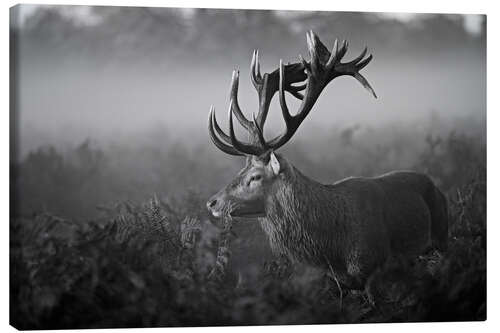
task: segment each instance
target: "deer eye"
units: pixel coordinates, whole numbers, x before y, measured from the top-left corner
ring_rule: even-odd
[[[252,176],[251,179],[253,181],[258,181],[262,179],[262,175],[259,174],[259,175]]]
[[[251,176],[247,183],[247,186],[249,186],[252,182],[261,180],[262,179],[262,175],[258,174],[257,175]]]

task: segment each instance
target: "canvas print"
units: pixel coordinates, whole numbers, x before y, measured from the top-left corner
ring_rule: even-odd
[[[10,324],[19,329],[56,329],[418,322],[486,320],[486,16],[468,14],[348,12],[83,6],[19,5],[11,8],[10,35],[10,202]]]

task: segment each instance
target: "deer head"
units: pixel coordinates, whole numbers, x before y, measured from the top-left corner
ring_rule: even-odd
[[[233,181],[207,201],[207,209],[216,217],[226,214],[236,217],[264,217],[266,213],[266,204],[269,198],[292,173],[293,169],[285,159],[275,152],[290,140],[310,111],[323,90],[333,79],[345,75],[354,77],[375,97],[375,93],[369,83],[359,72],[363,68],[372,60],[372,54],[365,58],[367,48],[352,61],[344,63],[340,62],[347,52],[348,44],[344,39],[340,49],[336,40],[331,53],[314,33],[311,31],[306,34],[311,61],[305,60],[299,55],[300,62],[285,65],[280,61],[279,68],[272,72],[261,75],[258,55],[258,51],[254,51],[251,64],[251,79],[259,97],[259,112],[250,120],[243,114],[239,106],[237,97],[239,78],[239,71],[233,71],[229,110],[229,134],[225,133],[217,123],[214,107],[210,109],[208,125],[210,138],[217,147],[227,154],[246,157],[246,165]],[[264,138],[263,131],[271,100],[277,91],[286,128],[283,133],[270,140]],[[249,143],[243,142],[236,138],[233,121],[233,114],[249,135]],[[296,114],[290,114],[285,97],[285,91],[302,101]]]

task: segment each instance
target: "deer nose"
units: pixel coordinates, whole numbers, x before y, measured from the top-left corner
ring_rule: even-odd
[[[210,211],[213,207],[214,208],[217,203],[217,199],[211,199],[213,200],[209,200],[207,203],[207,207]]]

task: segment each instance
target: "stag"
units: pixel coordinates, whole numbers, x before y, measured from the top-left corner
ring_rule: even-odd
[[[349,289],[362,289],[367,287],[368,281],[391,258],[410,258],[433,248],[442,251],[446,250],[448,227],[447,203],[443,194],[426,175],[408,171],[396,171],[376,177],[352,177],[327,185],[319,183],[307,177],[276,151],[290,140],[309,113],[323,90],[329,82],[340,76],[350,76],[358,80],[376,99],[376,94],[366,79],[359,73],[372,59],[372,54],[365,58],[367,48],[351,62],[341,62],[349,47],[345,40],[339,48],[336,40],[331,53],[312,31],[307,33],[307,41],[310,58],[309,62],[299,56],[300,62],[285,65],[280,61],[279,68],[270,73],[260,74],[258,51],[254,51],[251,66],[251,78],[259,97],[259,113],[250,120],[242,113],[238,103],[239,71],[233,71],[230,97],[229,118],[229,135],[217,123],[214,107],[210,109],[208,126],[210,138],[217,147],[227,154],[246,157],[246,165],[230,183],[207,201],[207,208],[214,217],[228,216],[235,217],[257,217],[270,242],[271,247],[275,253],[319,267],[333,270],[340,284]],[[263,131],[271,100],[277,91],[286,128],[283,133],[270,140],[265,139]],[[240,141],[235,135],[233,115],[249,133],[249,142]],[[295,115],[290,114],[285,97],[285,91],[302,101]]]

